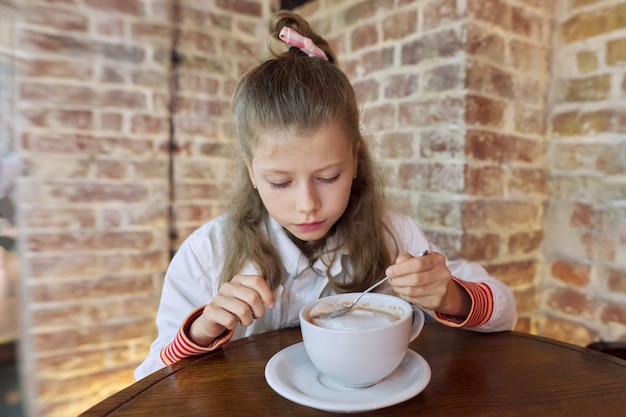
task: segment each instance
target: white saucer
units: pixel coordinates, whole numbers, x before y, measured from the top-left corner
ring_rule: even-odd
[[[396,370],[382,381],[372,386],[360,389],[340,388],[333,389],[322,383],[324,378],[310,361],[304,347],[303,343],[297,343],[281,350],[272,357],[268,362],[265,369],[265,378],[272,389],[285,398],[302,405],[329,412],[350,413],[374,410],[390,406],[412,398],[423,390],[431,380],[431,370],[425,359],[410,348],[405,357]]]

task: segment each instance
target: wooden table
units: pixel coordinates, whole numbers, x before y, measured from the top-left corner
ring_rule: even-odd
[[[568,416],[626,416],[626,361],[605,354],[549,339],[516,332],[485,334],[445,327],[435,322],[427,322],[421,335],[411,344],[411,348],[425,358],[432,371],[432,378],[424,390],[413,398],[389,407],[351,415],[383,416],[498,416],[551,417]],[[269,359],[284,348],[301,341],[300,330],[296,328],[271,332],[231,342],[222,349],[197,357],[187,359],[157,372],[112,396],[83,413],[81,417],[202,416],[318,416],[332,414],[286,400],[266,383],[264,369]]]

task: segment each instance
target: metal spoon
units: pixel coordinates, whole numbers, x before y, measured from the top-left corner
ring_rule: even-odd
[[[385,277],[379,281],[362,292],[352,304],[346,307],[344,307],[316,317],[315,318],[323,319],[330,318],[334,318],[342,316],[349,312],[358,302],[364,295],[377,287],[382,284],[390,278]],[[425,250],[416,257],[421,257],[427,254],[429,250]]]

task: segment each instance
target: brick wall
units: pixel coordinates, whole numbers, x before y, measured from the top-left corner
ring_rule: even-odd
[[[478,261],[515,290],[520,318],[518,329],[584,345],[592,340],[626,338],[626,228],[624,168],[625,144],[624,70],[625,0],[556,2],[559,10],[542,0],[316,0],[300,9],[333,44],[363,103],[363,126],[386,175],[388,195],[394,206],[413,216],[445,253]],[[132,370],[144,356],[154,335],[154,319],[162,277],[171,251],[195,227],[225,210],[233,165],[229,110],[230,95],[241,72],[265,55],[266,26],[273,1],[181,0],[177,13],[172,0],[19,0],[15,32],[17,114],[16,139],[25,167],[19,185],[21,280],[24,294],[21,347],[29,416],[72,416],[132,382]],[[172,66],[170,55],[173,44],[179,45],[181,63]],[[171,126],[176,140],[168,140]]]
[[[419,221],[431,239],[451,257],[461,257],[480,262],[514,289],[519,305],[518,330],[535,331],[540,277],[540,246],[543,239],[544,206],[547,198],[548,172],[546,154],[548,140],[545,123],[550,67],[551,8],[543,2],[495,1],[388,1],[371,2],[314,2],[304,7],[301,12],[311,16],[323,33],[330,33],[345,67],[364,105],[364,126],[375,146],[375,153],[384,167],[388,183],[387,192],[393,204]]]
[[[611,339],[626,339],[626,41],[626,1],[603,2],[578,0],[564,4],[558,3],[553,60],[554,69],[551,88],[549,167],[551,172],[549,185],[550,197],[546,208],[543,274],[538,332],[580,344],[600,338]]]

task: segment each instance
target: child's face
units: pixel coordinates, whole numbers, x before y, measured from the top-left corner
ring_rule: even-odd
[[[250,176],[269,214],[294,235],[303,241],[311,241],[323,238],[345,211],[350,197],[352,181],[357,171],[357,149],[351,152],[348,139],[340,124],[336,122],[302,138],[288,131],[261,133],[258,143],[262,144],[254,148],[254,155],[248,166]]]

